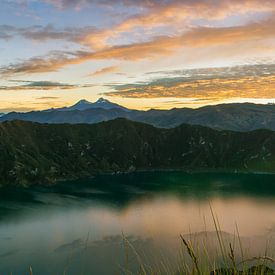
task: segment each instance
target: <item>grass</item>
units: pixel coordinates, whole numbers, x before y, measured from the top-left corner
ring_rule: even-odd
[[[269,266],[275,263],[275,260],[271,257],[267,255],[268,245],[266,248],[265,255],[246,259],[237,224],[236,225],[236,233],[234,236],[233,242],[228,242],[224,239],[218,219],[215,215],[213,210],[210,206],[212,216],[215,229],[216,236],[218,243],[218,251],[216,260],[211,257],[209,252],[203,243],[200,244],[200,248],[195,249],[196,241],[187,240],[183,235],[180,234],[181,248],[178,266],[171,266],[169,262],[162,261],[158,266],[148,266],[144,261],[143,263],[142,258],[128,240],[123,236],[126,260],[125,269],[123,270],[123,274],[128,275],[132,274],[143,275],[156,275],[160,274],[183,275],[240,275],[264,275],[275,274],[275,271],[271,268]],[[129,248],[133,251],[139,264],[139,270],[136,274],[128,270]],[[239,255],[236,255],[237,248],[239,251]],[[197,252],[199,249],[200,253]]]
[[[204,246],[202,255],[200,256],[197,254],[192,241],[187,239],[182,235],[180,235],[181,247],[180,256],[177,265],[173,265],[166,259],[159,261],[157,266],[151,266],[144,261],[144,259],[128,239],[124,235],[122,236],[125,259],[124,265],[117,274],[126,275],[160,275],[164,274],[171,275],[246,275],[266,275],[275,274],[275,271],[268,267],[268,265],[274,263],[274,259],[266,255],[257,257],[247,258],[243,258],[244,254],[241,254],[241,260],[238,260],[239,257],[235,255],[235,244],[231,243],[227,246],[225,240],[224,240],[220,231],[216,231],[219,245],[219,251],[218,255],[221,260],[212,260],[206,247]],[[136,271],[132,271],[130,267],[130,259],[133,255],[138,264],[138,268]],[[29,275],[35,275],[31,266],[29,268]],[[83,270],[76,275],[86,274],[88,273]],[[65,269],[63,275],[71,274]],[[241,242],[239,242],[239,247],[242,247]],[[240,236],[236,236],[238,240],[240,240]]]
[[[218,219],[210,205],[217,243],[217,253],[214,258],[204,242],[199,243],[195,236],[193,240],[183,235],[179,235],[180,246],[180,250],[174,254],[178,259],[176,264],[165,257],[153,265],[148,263],[147,259],[148,253],[141,254],[126,236],[122,232],[122,246],[125,259],[123,266],[120,267],[119,272],[114,274],[125,275],[160,275],[164,274],[171,275],[254,275],[264,275],[275,274],[275,272],[268,266],[272,266],[275,262],[273,258],[268,255],[268,245],[266,245],[265,254],[262,256],[246,258],[238,227],[236,224],[236,233],[233,239],[229,241],[225,239]],[[131,267],[131,261],[137,262],[137,267],[135,271]],[[85,252],[88,248],[89,232],[84,247]],[[88,274],[83,268],[77,275]],[[35,275],[31,266],[29,268],[29,275]],[[63,275],[72,274],[65,268]],[[207,239],[207,230],[205,234]]]
[[[144,262],[143,263],[142,258],[131,244],[125,237],[124,241],[124,245],[126,260],[125,269],[123,269],[121,274],[130,275],[156,275],[160,274],[183,275],[205,275],[203,274],[212,275],[262,275],[275,274],[275,273],[272,269],[268,267],[268,263],[275,263],[272,258],[267,256],[255,257],[237,262],[233,244],[230,243],[227,251],[222,239],[221,240],[220,247],[226,254],[223,255],[223,262],[220,264],[204,260],[210,258],[206,251],[204,257],[200,258],[196,254],[191,241],[186,240],[181,234],[180,238],[183,245],[183,248],[189,257],[189,260],[185,257],[186,255],[183,250],[181,259],[178,266],[170,267],[169,262],[168,264],[163,261],[157,267],[149,266]],[[133,251],[139,264],[139,270],[135,273],[129,270],[128,270],[129,248]]]

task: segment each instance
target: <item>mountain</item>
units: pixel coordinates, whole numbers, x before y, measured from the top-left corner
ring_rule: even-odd
[[[224,104],[212,106],[207,106],[196,109],[186,108],[176,108],[169,110],[153,110],[145,111],[131,110],[111,102],[105,99],[101,98],[97,102],[93,103],[83,100],[72,106],[59,109],[53,109],[45,111],[36,111],[25,113],[21,113],[13,112],[0,117],[0,121],[21,120],[43,123],[68,123],[72,124],[81,123],[94,123],[111,120],[117,118],[126,118],[135,121],[147,123],[157,127],[170,128],[178,126],[183,123],[193,125],[199,125],[208,127],[219,130],[248,131],[259,129],[266,129],[275,130],[275,104],[269,104],[265,105],[261,104],[244,103],[230,104]]]
[[[0,117],[4,116],[6,114],[4,113],[0,113]]]
[[[13,121],[0,123],[0,181],[1,185],[10,184],[26,185],[42,183],[52,183],[58,180],[73,179],[91,176],[97,173],[157,169],[182,169],[192,171],[200,170],[260,172],[275,172],[275,132],[267,130],[260,130],[244,133],[228,131],[219,131],[200,126],[193,126],[184,124],[175,128],[167,129],[156,128],[151,125],[120,119],[98,123],[93,125],[83,124],[72,125],[68,124],[42,124],[20,121]]]
[[[266,129],[275,130],[275,104],[269,104],[265,105],[263,104],[241,103],[236,103],[232,104],[223,104],[211,106],[207,106],[196,109],[185,108],[168,110],[150,110],[145,113],[142,113],[135,117],[134,120],[151,124],[155,126],[168,128],[177,126],[183,123],[194,125],[199,125],[221,130],[246,131],[250,131],[258,129]]]
[[[89,109],[81,111],[77,110],[67,111],[54,110],[50,111],[34,111],[25,113],[21,113],[13,112],[8,114],[1,118],[0,117],[0,121],[6,121],[19,120],[36,122],[41,123],[49,123],[53,124],[66,123],[74,124],[81,123],[87,123],[91,124],[99,122],[106,121],[121,117],[130,117],[130,113],[121,109],[112,109],[110,110],[99,108],[95,109]]]
[[[106,109],[104,110],[118,109],[122,110],[127,111],[128,109],[115,103],[113,103],[104,98],[100,98],[95,102],[93,103],[88,101],[84,99],[81,100],[72,106],[58,109],[55,110],[62,111],[75,111],[73,110],[83,111],[89,109]]]

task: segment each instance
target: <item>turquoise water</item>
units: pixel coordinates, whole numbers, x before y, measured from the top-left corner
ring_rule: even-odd
[[[158,265],[159,260],[176,261],[180,240],[180,234],[191,236],[195,234],[198,242],[206,232],[212,243],[209,248],[215,250],[213,219],[210,210],[210,205],[218,218],[226,239],[235,234],[237,224],[247,256],[263,253],[268,243],[268,254],[273,256],[273,237],[275,237],[275,175],[215,174],[189,174],[177,172],[146,172],[135,174],[97,177],[93,179],[62,183],[54,187],[37,187],[29,189],[9,188],[0,188],[0,274],[27,274],[30,265],[34,274],[123,274],[125,268],[136,271],[139,267],[137,254],[149,265]],[[121,236],[125,236],[131,247],[127,258],[125,251],[125,242]]]

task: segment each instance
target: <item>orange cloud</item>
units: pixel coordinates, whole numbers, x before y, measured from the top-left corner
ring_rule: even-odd
[[[86,86],[80,85],[75,85],[70,84],[62,83],[47,81],[32,81],[34,82],[28,81],[17,81],[20,82],[26,83],[22,85],[8,86],[0,86],[0,91],[4,91],[33,90],[69,90],[79,88],[87,87],[91,87],[93,85],[84,85]]]
[[[141,7],[141,13],[136,15],[131,16],[119,23],[114,25],[110,28],[100,29],[92,27],[56,29],[53,25],[41,26],[35,26],[24,28],[17,28],[13,26],[8,26],[4,25],[0,26],[0,39],[9,39],[16,35],[20,35],[27,39],[42,41],[51,39],[66,40],[82,44],[89,47],[94,50],[101,50],[106,47],[110,47],[114,41],[126,32],[134,31],[137,27],[146,30],[150,30],[160,26],[172,26],[175,33],[185,31],[194,19],[204,19],[209,20],[222,19],[230,15],[243,14],[250,12],[271,12],[275,10],[274,1],[270,0],[222,0],[218,1],[212,0],[167,0],[169,1],[153,0],[136,1],[130,0],[118,0],[114,1],[108,0],[103,1],[85,0],[60,0],[56,1],[50,0],[44,0],[54,4],[59,7],[77,7],[88,4],[93,5],[116,6],[114,5],[134,6]],[[151,33],[147,36],[145,31],[145,37],[149,38]]]
[[[119,71],[119,67],[117,66],[109,66],[111,67],[106,67],[96,71],[95,72],[90,74],[89,76],[96,76],[112,73],[117,72]]]
[[[261,51],[263,49],[254,47],[260,42],[275,38],[275,18],[270,19],[259,23],[252,23],[242,26],[227,27],[219,28],[201,27],[193,28],[188,31],[177,36],[167,36],[157,37],[147,42],[136,43],[103,48],[104,49],[92,52],[86,51],[79,51],[71,53],[55,53],[51,56],[47,58],[33,58],[24,62],[0,68],[0,74],[7,76],[15,74],[34,73],[39,73],[56,71],[66,66],[82,63],[91,60],[117,59],[122,60],[137,60],[155,57],[173,55],[178,49],[190,48],[194,50],[197,48],[208,48],[220,46],[232,47],[235,52],[242,51],[236,45],[244,44],[249,48],[255,51],[257,50]],[[223,51],[221,47],[220,52]]]
[[[257,78],[249,77],[245,77],[238,79],[222,79],[200,80],[192,82],[180,82],[168,87],[164,85],[158,85],[132,86],[119,89],[119,91],[109,92],[105,95],[112,96],[116,96],[128,98],[160,98],[164,97],[189,98],[220,99],[241,98],[255,98],[253,99],[262,98],[275,98],[275,75],[271,76]]]
[[[56,29],[52,25],[42,26],[35,26],[24,28],[19,28],[4,25],[0,26],[0,39],[9,39],[16,35],[20,35],[28,39],[43,41],[51,39],[66,40],[78,43],[87,46],[96,51],[110,47],[114,41],[126,32],[132,32],[137,28],[141,28],[145,30],[151,30],[160,26],[168,26],[172,27],[175,33],[185,31],[194,19],[202,19],[211,20],[222,19],[230,15],[243,14],[254,12],[275,12],[274,0],[218,0],[170,0],[166,1],[156,0],[145,0],[141,1],[125,0],[118,0],[114,1],[108,0],[103,1],[85,0],[45,0],[46,2],[51,3],[59,7],[77,7],[85,5],[96,5],[112,6],[119,5],[140,7],[141,13],[131,16],[119,23],[104,29],[97,29],[92,27]],[[145,31],[145,37],[150,37],[151,33],[147,35]]]
[[[182,77],[174,77],[164,78],[144,84],[134,84],[113,86],[114,91],[106,93],[107,96],[113,96],[127,98],[182,98],[212,100],[220,100],[236,98],[271,99],[275,98],[275,65],[252,65],[248,66],[227,68],[205,69],[189,70],[183,71],[182,74],[188,76]]]
[[[273,1],[267,0],[245,0],[241,1],[237,0],[222,0],[218,1],[192,0],[194,1],[186,0],[174,0],[166,2],[150,1],[151,5],[143,2],[139,4],[147,8],[145,13],[132,16],[120,23],[109,29],[104,29],[100,31],[91,33],[84,37],[82,43],[89,45],[94,49],[98,50],[108,46],[108,40],[111,38],[118,38],[122,33],[129,32],[137,28],[151,29],[160,26],[172,26],[181,31],[187,28],[188,24],[185,23],[195,19],[207,19],[209,20],[222,19],[229,15],[244,14],[248,12],[260,12],[274,11],[275,9]]]

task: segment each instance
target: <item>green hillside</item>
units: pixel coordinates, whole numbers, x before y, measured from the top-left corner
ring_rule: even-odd
[[[59,180],[85,177],[104,172],[120,172],[144,169],[154,169],[217,170],[236,171],[275,172],[275,132],[267,130],[260,130],[244,133],[225,131],[218,131],[199,126],[182,125],[172,129],[160,129],[149,125],[117,118],[116,120],[89,125],[85,124],[42,124],[19,121],[13,121],[0,123],[0,185],[13,184],[20,184],[25,185],[45,183],[53,183]]]

